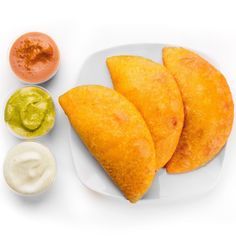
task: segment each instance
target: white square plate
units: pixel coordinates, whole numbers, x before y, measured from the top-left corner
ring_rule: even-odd
[[[205,166],[197,170],[188,173],[171,175],[166,173],[165,169],[162,169],[157,175],[151,187],[142,200],[165,199],[177,199],[183,197],[188,197],[204,193],[214,187],[217,182],[222,166],[224,158],[225,148],[217,155],[218,156]],[[162,48],[168,45],[160,44],[135,44],[115,47],[98,52],[90,56],[83,65],[76,85],[97,84],[112,88],[112,83],[105,63],[107,56],[122,55],[136,55],[145,57],[157,62],[162,63]],[[77,134],[70,128],[70,144],[74,163],[77,174],[80,180],[86,187],[99,193],[118,198],[123,198],[122,194],[112,182],[96,160],[91,155],[81,141]],[[201,55],[212,63],[205,55]]]

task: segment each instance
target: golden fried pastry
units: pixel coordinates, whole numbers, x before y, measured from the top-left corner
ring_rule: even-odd
[[[113,84],[116,90],[122,94],[135,105],[142,115],[151,133],[154,143],[156,151],[157,169],[161,168],[169,161],[175,150],[182,130],[184,116],[182,98],[176,82],[173,77],[164,66],[142,57],[134,56],[114,56],[106,59],[107,65],[110,72]]]
[[[226,142],[231,130],[233,119],[233,115],[234,111],[232,98],[230,90],[224,77],[221,73],[206,61],[195,53],[183,48],[171,48],[163,48],[163,59],[165,65],[175,78],[181,91],[185,110],[185,120],[183,129],[178,146],[173,156],[166,166],[168,173],[179,173],[191,171],[204,165],[210,161],[222,148]]]
[[[59,101],[74,128],[79,135],[86,146],[130,202],[135,202],[141,198],[146,192],[152,183],[155,173],[156,161],[154,144],[150,133],[141,115],[132,104],[125,98],[114,90],[100,86],[92,85],[88,86],[80,86],[75,88],[60,96]]]

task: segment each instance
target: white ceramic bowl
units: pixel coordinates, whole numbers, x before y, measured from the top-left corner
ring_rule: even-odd
[[[6,101],[5,100],[4,115],[4,121],[6,125],[7,128],[12,135],[19,139],[26,140],[31,140],[43,137],[45,136],[54,128],[56,120],[56,108],[52,94],[46,89],[40,86],[34,85],[28,85],[19,88],[15,90],[8,95]],[[54,124],[53,125],[47,132],[41,135],[36,136],[32,137],[22,136],[16,133],[11,127],[5,120],[5,111],[7,103],[11,96],[16,92],[21,89],[22,89],[26,87],[35,87],[41,89],[47,93],[51,97],[53,104],[55,112]]]
[[[22,197],[37,197],[43,194],[49,190],[55,182],[57,170],[57,166],[56,161],[53,155],[49,149],[49,148],[42,144],[37,142],[26,141],[18,144],[10,149],[7,154],[3,165],[3,172],[6,183],[9,189],[14,193]],[[9,156],[10,153],[18,148],[23,145],[28,144],[28,143],[33,145],[38,146],[45,149],[50,155],[50,157],[52,161],[54,164],[53,169],[54,167],[54,172],[50,182],[43,188],[36,192],[32,193],[25,193],[18,191],[12,186],[11,185],[9,180],[8,182],[8,179],[6,171],[7,171],[6,168],[7,162],[10,160],[7,158],[11,158],[11,156]]]
[[[20,82],[27,85],[38,85],[43,84],[51,80],[57,73],[60,67],[61,62],[60,57],[60,51],[58,47],[58,46],[54,40],[53,38],[53,40],[55,43],[57,47],[59,55],[59,61],[57,66],[53,72],[48,76],[49,77],[43,80],[44,81],[36,82],[29,82],[28,80],[28,82],[24,80],[16,74],[12,68],[11,64],[10,63],[9,57],[11,49],[15,42],[18,38],[16,39],[13,40],[15,41],[12,41],[8,49],[8,61],[9,67],[11,70],[13,74],[15,79],[16,79]],[[23,33],[20,37],[23,35],[24,35]]]

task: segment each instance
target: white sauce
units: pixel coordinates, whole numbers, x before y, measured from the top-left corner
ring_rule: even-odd
[[[46,147],[41,144],[33,142],[23,142],[14,147],[9,151],[5,160],[4,167],[4,175],[7,183],[11,189],[20,194],[27,195],[34,195],[45,191],[53,182],[55,178],[56,172],[56,165],[55,160],[51,152]]]

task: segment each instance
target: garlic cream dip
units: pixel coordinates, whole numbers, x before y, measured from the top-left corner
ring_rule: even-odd
[[[34,142],[24,142],[17,145],[10,150],[7,154],[4,164],[4,176],[7,183],[11,189],[18,193],[22,195],[35,195],[44,192],[54,181],[56,174],[56,165],[55,160],[52,154],[48,148],[41,144]]]

